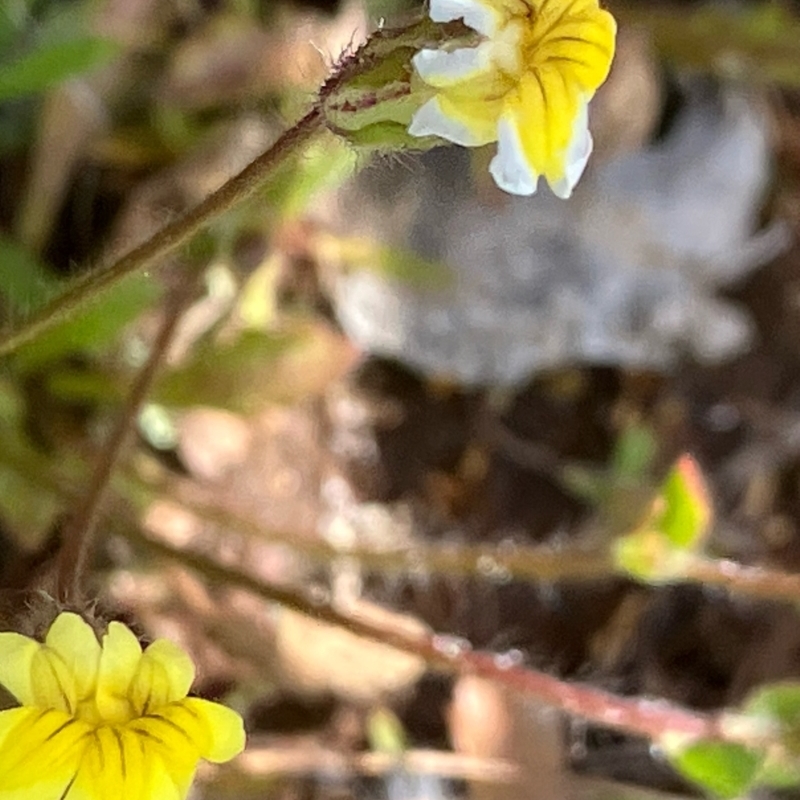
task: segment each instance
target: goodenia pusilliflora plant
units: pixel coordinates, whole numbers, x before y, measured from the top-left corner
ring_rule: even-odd
[[[345,139],[358,149],[388,152],[422,150],[448,142],[470,147],[498,143],[490,171],[499,187],[514,194],[533,195],[542,176],[557,196],[567,199],[582,174],[593,147],[588,125],[588,104],[608,74],[614,54],[616,27],[613,17],[594,0],[431,0],[429,15],[402,28],[377,30],[362,46],[341,58],[308,112],[270,148],[191,211],[168,224],[116,262],[89,271],[12,332],[0,337],[0,356],[11,353],[79,311],[83,306],[132,274],[155,266],[164,256],[186,244],[209,223],[256,193],[285,161],[325,128]]]
[[[100,643],[93,630],[78,614],[63,612],[51,625],[43,643],[17,633],[0,633],[0,682],[17,700],[21,706],[0,712],[0,800],[111,800],[184,800],[200,759],[218,762],[229,760],[244,748],[245,738],[241,717],[221,704],[186,696],[194,679],[194,667],[188,655],[168,640],[156,640],[143,652],[134,634],[123,623],[111,622]]]

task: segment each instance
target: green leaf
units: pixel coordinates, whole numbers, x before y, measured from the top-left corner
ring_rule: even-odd
[[[695,460],[687,454],[680,458],[670,472],[662,487],[661,493],[664,503],[664,511],[657,527],[664,533],[672,545],[681,549],[698,550],[708,530],[712,515],[708,493],[700,470]]]
[[[13,11],[11,3],[0,3],[0,52],[3,52],[13,41],[18,32],[18,21]]]
[[[657,441],[650,427],[640,424],[631,424],[624,428],[615,445],[611,466],[612,476],[617,479],[630,480],[645,480],[653,461],[657,447]]]
[[[688,561],[701,549],[711,521],[711,507],[706,487],[698,466],[691,456],[683,455],[671,469],[651,504],[649,514],[632,532],[617,539],[613,547],[613,557],[618,568],[636,578],[650,583],[671,581],[685,572]]]
[[[743,709],[745,717],[755,718],[762,726],[770,726],[775,729],[775,736],[779,737],[782,748],[794,757],[800,756],[800,683],[787,681],[766,686],[759,689],[748,698]],[[796,764],[793,769],[798,770]]]
[[[430,290],[441,289],[452,283],[454,273],[446,263],[425,258],[409,249],[393,246],[386,246],[367,237],[343,237],[328,235],[319,235],[317,243],[321,256],[341,265],[344,269],[370,271],[409,286]]]
[[[0,102],[14,98],[41,92],[73,75],[85,72],[110,60],[117,53],[118,47],[106,39],[85,36],[66,41],[49,42],[21,56],[13,62],[0,65]]]
[[[727,800],[743,796],[755,781],[764,757],[762,753],[748,748],[741,744],[709,740],[696,742],[677,752],[670,753],[668,757],[671,763],[681,774],[714,794]]]
[[[243,333],[234,341],[220,344],[206,339],[195,347],[188,362],[160,379],[152,394],[152,401],[168,407],[183,407],[201,404],[245,412],[252,410],[265,395],[264,383],[268,383],[272,362],[297,343],[298,339],[290,334],[269,334],[251,329]]]
[[[758,689],[746,700],[743,710],[746,716],[753,716],[776,723],[783,729],[800,728],[800,682],[787,681],[765,686]]]
[[[30,371],[65,354],[84,353],[97,355],[106,351],[125,327],[149,306],[161,293],[160,283],[145,275],[132,275],[106,291],[78,313],[41,334],[33,341],[19,349],[15,355],[15,366],[22,371]]]
[[[340,185],[353,174],[357,165],[357,159],[352,149],[336,137],[326,134],[303,150],[301,154],[289,159],[277,169],[273,177],[258,195],[264,199],[284,217],[290,218],[303,212],[311,199]],[[259,208],[259,215],[263,217],[263,208]]]
[[[796,758],[792,758],[783,748],[773,748],[762,765],[756,780],[757,783],[775,788],[790,788],[800,786],[800,766]]]
[[[11,311],[16,314],[29,314],[42,305],[59,291],[59,282],[50,275],[36,256],[22,246],[7,238],[0,236],[0,291],[6,300]]]

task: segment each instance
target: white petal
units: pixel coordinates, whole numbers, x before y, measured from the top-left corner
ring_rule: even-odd
[[[565,156],[565,172],[563,177],[550,186],[556,196],[562,199],[568,199],[583,173],[593,148],[593,141],[588,126],[588,118],[587,103],[582,103],[573,126],[573,134]]]
[[[466,125],[444,114],[436,96],[423,105],[413,116],[408,132],[413,136],[437,136],[448,141],[464,146],[477,146],[484,143],[475,136]]]
[[[478,46],[470,48],[460,48],[450,52],[442,50],[424,49],[417,53],[412,60],[413,65],[423,81],[437,88],[442,88],[466,81],[491,68],[491,43],[485,42]]]
[[[499,15],[491,6],[472,0],[431,0],[430,7],[430,18],[435,22],[448,22],[462,18],[466,25],[476,31],[488,37],[493,36],[499,22]]]
[[[502,189],[512,194],[527,196],[535,193],[538,185],[539,176],[532,168],[525,158],[515,127],[507,117],[501,117],[498,126],[498,147],[496,156],[492,159],[489,169],[497,185]]]

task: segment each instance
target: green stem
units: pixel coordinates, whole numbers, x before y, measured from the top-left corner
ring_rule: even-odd
[[[120,461],[133,432],[135,421],[173,340],[180,320],[194,296],[194,281],[187,281],[174,287],[165,305],[163,321],[146,363],[138,374],[109,438],[101,452],[86,494],[62,530],[63,545],[58,553],[56,575],[56,595],[61,602],[77,604],[82,600],[82,582],[96,536],[97,524],[114,470]]]
[[[276,167],[323,128],[324,120],[320,108],[316,106],[291,128],[282,134],[270,148],[193,209],[161,229],[146,241],[110,265],[91,270],[75,281],[69,289],[46,305],[15,330],[0,338],[0,356],[9,354],[80,310],[84,306],[128,276],[153,266],[157,261],[187,242],[210,222],[239,204],[257,191]]]

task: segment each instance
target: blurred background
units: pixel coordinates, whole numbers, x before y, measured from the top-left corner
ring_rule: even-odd
[[[680,453],[692,452],[708,478],[716,513],[709,551],[740,562],[800,570],[800,5],[787,2],[638,2],[608,4],[620,23],[616,64],[590,108],[596,151],[572,199],[509,197],[496,190],[486,169],[492,151],[452,148],[368,160],[329,135],[284,166],[275,181],[154,272],[134,277],[4,361],[0,374],[0,587],[8,620],[19,614],[58,545],[59,530],[84,493],[131,381],[151,350],[171,275],[200,274],[198,298],[183,316],[163,370],[137,420],[137,440],[112,479],[91,580],[102,607],[150,637],[169,636],[187,648],[198,665],[197,691],[242,711],[250,733],[248,752],[228,766],[203,769],[197,798],[317,798],[594,800],[684,796],[695,792],[641,740],[565,717],[481,679],[439,675],[419,659],[273,604],[147,549],[153,539],[280,587],[301,588],[389,629],[437,631],[516,662],[623,694],[663,697],[701,710],[731,706],[758,684],[800,674],[800,632],[794,608],[688,585],[650,588],[610,575],[582,581],[536,581],[471,553],[606,543],[632,528],[664,472]],[[420,7],[400,0],[0,0],[0,315],[9,331],[87,268],[121,255],[209,194],[264,150],[308,105],[333,64],[380,24],[399,24]]]

